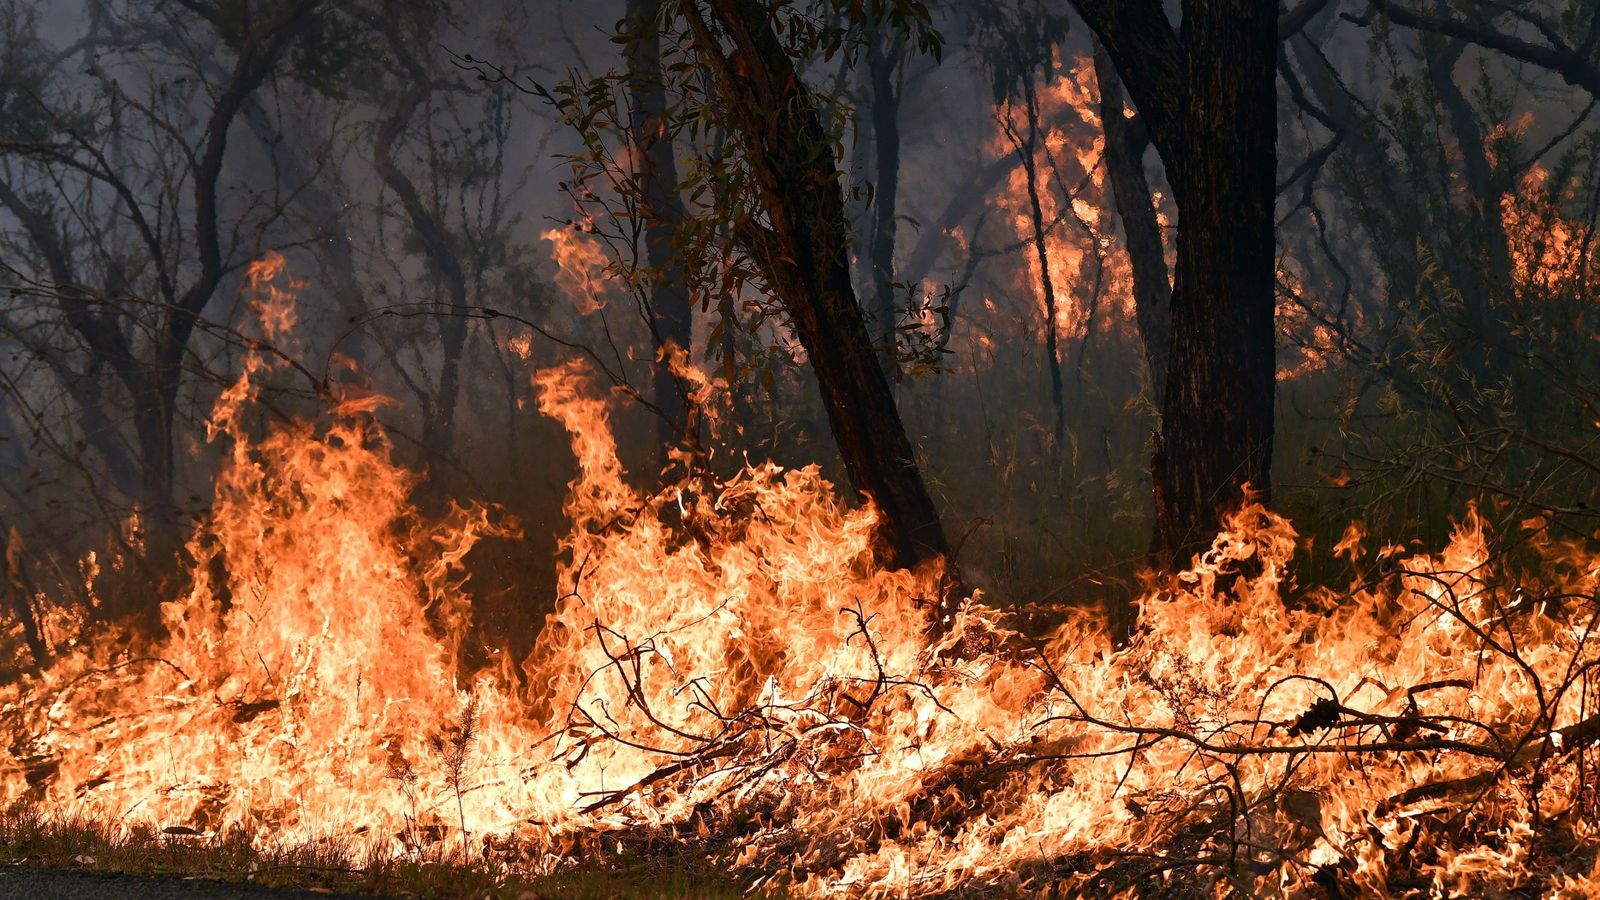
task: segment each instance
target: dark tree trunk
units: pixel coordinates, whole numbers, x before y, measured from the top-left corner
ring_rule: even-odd
[[[1175,33],[1158,0],[1073,0],[1117,68],[1166,166],[1179,212],[1176,271],[1173,285],[1169,369],[1162,404],[1162,426],[1152,467],[1157,509],[1156,558],[1167,567],[1183,566],[1212,540],[1225,513],[1239,505],[1244,484],[1269,500],[1275,381],[1274,267],[1277,5],[1259,0],[1189,0],[1182,5],[1181,34]]]
[[[646,261],[652,275],[649,302],[653,338],[660,358],[653,374],[653,399],[662,417],[658,425],[658,444],[661,464],[665,465],[670,449],[687,443],[694,445],[686,387],[674,372],[667,359],[679,352],[687,354],[691,347],[693,322],[690,297],[673,241],[684,215],[677,192],[678,176],[672,143],[663,133],[667,105],[661,82],[658,18],[662,0],[627,0],[626,14],[631,26],[627,54],[630,78],[628,95],[633,124],[630,139],[639,152],[640,179],[643,192]]]
[[[25,642],[37,668],[42,668],[50,662],[50,653],[42,633],[33,603],[37,592],[27,573],[21,532],[0,521],[0,567],[4,568],[0,576],[0,588],[8,595],[8,605],[21,626]]]
[[[1051,276],[1045,219],[1040,198],[1037,173],[1037,153],[1040,129],[1034,72],[1029,71],[1022,78],[1027,130],[1026,138],[1018,138],[1008,119],[1006,129],[1012,139],[1025,172],[1027,193],[1029,199],[1033,242],[1040,273],[1044,319],[1043,333],[1053,409],[1055,414],[1053,432],[1058,442],[1064,433],[1065,417],[1057,319],[1057,301]]]
[[[778,297],[782,299],[817,378],[833,433],[853,488],[872,499],[881,513],[879,534],[890,566],[908,567],[949,554],[949,548],[932,501],[924,485],[887,379],[881,369],[850,275],[848,229],[838,171],[813,98],[773,32],[768,9],[754,0],[707,0],[706,4],[727,46],[714,33],[696,0],[679,0],[695,37],[695,53],[714,75],[734,114],[729,126],[744,144],[770,225],[749,225],[745,240]]]
[[[141,515],[147,550],[152,558],[163,562],[176,558],[182,542],[180,516],[176,501],[175,438],[178,394],[182,377],[170,376],[151,379],[134,403],[135,430],[143,467]]]
[[[1154,466],[1158,489],[1159,554],[1170,565],[1183,565],[1214,538],[1223,514],[1240,502],[1240,490],[1247,484],[1269,500],[1275,381],[1275,303],[1274,214],[1276,163],[1276,5],[1255,0],[1212,0],[1185,5],[1183,24],[1189,96],[1181,111],[1181,150],[1168,163],[1180,218],[1172,310],[1172,341],[1161,440]]]
[[[1122,226],[1132,276],[1136,321],[1149,370],[1152,397],[1159,403],[1164,396],[1171,337],[1171,285],[1162,236],[1143,162],[1149,142],[1142,121],[1126,118],[1122,84],[1103,47],[1095,40],[1094,62],[1100,97],[1099,106],[1105,141],[1105,161],[1119,220]]]
[[[1494,310],[1494,298],[1514,291],[1510,248],[1501,213],[1501,201],[1507,187],[1494,171],[1485,136],[1471,104],[1455,82],[1455,69],[1468,44],[1463,40],[1424,34],[1421,39],[1431,83],[1460,152],[1468,189],[1465,215],[1464,254],[1468,268],[1455,282],[1463,301],[1463,314],[1471,343],[1461,347],[1464,368],[1478,385],[1488,385],[1509,367]]]

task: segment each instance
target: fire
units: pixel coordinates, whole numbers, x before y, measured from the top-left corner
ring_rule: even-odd
[[[1558,296],[1564,292],[1583,293],[1597,278],[1588,249],[1592,234],[1582,223],[1565,215],[1561,209],[1579,193],[1577,183],[1560,184],[1541,164],[1533,163],[1523,175],[1519,189],[1501,197],[1501,216],[1507,235],[1513,270],[1512,275],[1520,292],[1532,292],[1535,297]]]
[[[594,240],[573,228],[544,230],[539,236],[550,243],[558,269],[555,281],[581,314],[594,313],[604,306],[607,290],[605,278],[607,263],[605,252]]]
[[[1353,893],[1593,888],[1593,870],[1555,871],[1540,834],[1560,827],[1571,841],[1592,840],[1593,778],[1581,751],[1600,736],[1594,688],[1600,560],[1581,540],[1556,540],[1539,520],[1523,524],[1528,562],[1496,553],[1494,535],[1473,510],[1438,554],[1402,554],[1353,527],[1336,548],[1360,574],[1344,591],[1296,585],[1297,535],[1288,521],[1250,503],[1187,573],[1149,588],[1132,641],[1116,645],[1098,616],[1079,609],[1038,641],[1007,630],[1001,612],[973,598],[946,639],[930,639],[925,619],[941,573],[885,571],[874,560],[875,511],[846,505],[815,467],[751,466],[722,482],[702,477],[650,493],[628,484],[609,426],[610,405],[577,363],[544,370],[534,381],[541,411],[567,427],[580,470],[569,491],[559,599],[521,667],[467,668],[461,646],[472,613],[465,557],[478,540],[513,530],[493,508],[471,504],[429,521],[409,501],[417,478],[394,461],[370,396],[334,402],[323,421],[282,424],[258,436],[245,423],[265,361],[257,359],[218,403],[211,431],[227,448],[212,510],[190,538],[191,588],[163,605],[164,637],[108,635],[58,643],[53,664],[0,694],[0,713],[14,751],[0,766],[0,798],[204,837],[241,830],[260,845],[337,838],[412,852],[463,852],[547,871],[643,837],[719,836],[708,851],[736,870],[808,893],[934,894],[987,885],[1023,891],[1048,883],[1085,895],[1124,893],[1138,884],[1303,895],[1332,882]]]
[[[247,265],[246,278],[249,288],[251,307],[256,313],[264,334],[270,340],[284,338],[292,333],[297,322],[297,291],[305,287],[304,282],[288,278],[285,274],[286,261],[280,252],[272,251]]]
[[[1098,309],[1117,326],[1130,327],[1134,319],[1132,274],[1110,211],[1113,203],[1103,161],[1104,146],[1092,60],[1085,56],[1064,67],[1068,72],[1041,85],[1039,98],[1041,133],[1035,161],[1050,270],[1048,275],[1057,299],[1055,327],[1063,338],[1081,339],[1091,326],[1091,309]],[[1045,307],[1038,257],[1033,251],[1033,224],[1025,170],[1018,165],[994,205],[1011,227],[1024,266],[1019,266],[1015,286],[1020,295],[1033,298],[1039,311]],[[996,156],[1014,155],[1018,150],[1001,125],[988,150]],[[1026,138],[1025,111],[1011,110],[1011,125],[1018,137]]]

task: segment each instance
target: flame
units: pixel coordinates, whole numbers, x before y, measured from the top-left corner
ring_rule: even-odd
[[[586,236],[575,228],[547,229],[539,236],[552,244],[552,251],[558,267],[556,282],[581,314],[593,313],[604,306],[607,290],[605,277],[608,264],[605,253],[594,238]]]
[[[285,274],[286,261],[280,252],[271,251],[247,265],[246,274],[251,306],[256,313],[264,334],[268,340],[277,340],[291,335],[297,323],[297,292],[305,287],[305,282],[287,278]]]
[[[1129,328],[1135,320],[1131,269],[1110,211],[1113,203],[1103,161],[1104,145],[1092,59],[1083,56],[1064,68],[1067,74],[1041,85],[1038,97],[1041,132],[1035,160],[1039,200],[1047,231],[1045,240],[1050,269],[1048,276],[1057,300],[1055,328],[1063,339],[1082,339],[1090,325],[1090,310],[1096,306],[1113,327]],[[1025,169],[1016,167],[994,205],[1011,226],[1027,268],[1018,268],[1015,287],[1023,295],[1034,299],[1037,310],[1044,310],[1043,277],[1034,248],[1034,232]],[[1002,125],[990,143],[989,151],[1000,157],[1018,152]],[[1012,127],[1025,138],[1024,112],[1012,111]]]
[[[1600,278],[1588,250],[1592,235],[1587,225],[1563,212],[1563,205],[1572,202],[1581,192],[1576,180],[1563,184],[1552,178],[1545,167],[1535,161],[1524,173],[1518,190],[1509,192],[1501,198],[1501,217],[1508,240],[1515,286],[1522,292],[1536,292],[1536,296],[1557,296],[1564,292],[1582,294]]]
[[[1297,536],[1289,521],[1249,502],[1185,574],[1153,584],[1140,600],[1136,637],[1118,646],[1099,617],[1078,609],[1037,642],[1006,629],[1000,612],[973,598],[945,638],[930,638],[926,614],[942,573],[885,571],[874,558],[875,510],[846,505],[817,469],[751,465],[722,482],[702,477],[650,493],[628,484],[609,425],[611,403],[577,362],[544,370],[533,380],[540,411],[566,426],[579,467],[568,494],[558,597],[527,660],[472,670],[461,651],[472,611],[466,557],[477,541],[512,530],[492,508],[468,504],[431,521],[409,501],[417,478],[395,462],[369,396],[335,402],[321,421],[280,424],[257,436],[245,423],[267,361],[256,358],[217,403],[210,433],[226,446],[214,506],[190,539],[191,587],[161,606],[165,636],[104,635],[60,642],[51,666],[0,690],[0,715],[14,752],[0,763],[0,800],[205,836],[242,832],[261,845],[337,839],[420,853],[443,847],[547,871],[629,841],[707,838],[721,864],[806,894],[937,894],[976,888],[1114,895],[1138,884],[1176,891],[1310,895],[1332,881],[1351,894],[1536,890],[1582,895],[1597,883],[1592,865],[1555,865],[1541,835],[1558,826],[1574,841],[1592,840],[1593,777],[1580,750],[1600,736],[1592,678],[1600,559],[1583,540],[1556,540],[1539,520],[1523,523],[1531,565],[1498,553],[1485,519],[1471,509],[1438,554],[1405,554],[1353,526],[1336,548],[1360,575],[1341,591],[1296,586]]]

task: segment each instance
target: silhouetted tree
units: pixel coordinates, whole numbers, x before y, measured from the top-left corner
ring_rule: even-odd
[[[731,137],[740,144],[754,181],[764,221],[739,222],[740,240],[760,268],[770,290],[781,300],[818,380],[831,427],[853,487],[871,497],[882,513],[881,533],[891,566],[907,567],[949,554],[949,547],[932,501],[923,483],[887,379],[874,354],[873,344],[850,278],[849,231],[833,144],[819,115],[814,98],[774,30],[771,10],[753,0],[683,0],[677,5],[688,26],[694,58],[717,84]]]
[[[1185,0],[1179,28],[1173,27],[1160,0],[1073,0],[1073,5],[1095,33],[1122,79],[1166,168],[1179,215],[1171,310],[1171,342],[1159,440],[1152,466],[1157,502],[1156,556],[1167,565],[1181,565],[1212,539],[1226,510],[1238,504],[1244,484],[1270,498],[1275,376],[1274,198],[1275,188],[1277,5],[1256,0]]]

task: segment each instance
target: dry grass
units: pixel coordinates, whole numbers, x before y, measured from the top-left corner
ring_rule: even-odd
[[[146,827],[47,815],[27,804],[0,811],[0,864],[177,878],[194,878],[316,892],[435,898],[534,900],[562,898],[732,898],[744,896],[740,884],[681,860],[623,860],[548,876],[527,876],[491,863],[468,865],[442,854],[433,858],[404,858],[382,853],[364,853],[345,843],[328,841],[270,850],[255,849],[240,835],[174,834]]]

